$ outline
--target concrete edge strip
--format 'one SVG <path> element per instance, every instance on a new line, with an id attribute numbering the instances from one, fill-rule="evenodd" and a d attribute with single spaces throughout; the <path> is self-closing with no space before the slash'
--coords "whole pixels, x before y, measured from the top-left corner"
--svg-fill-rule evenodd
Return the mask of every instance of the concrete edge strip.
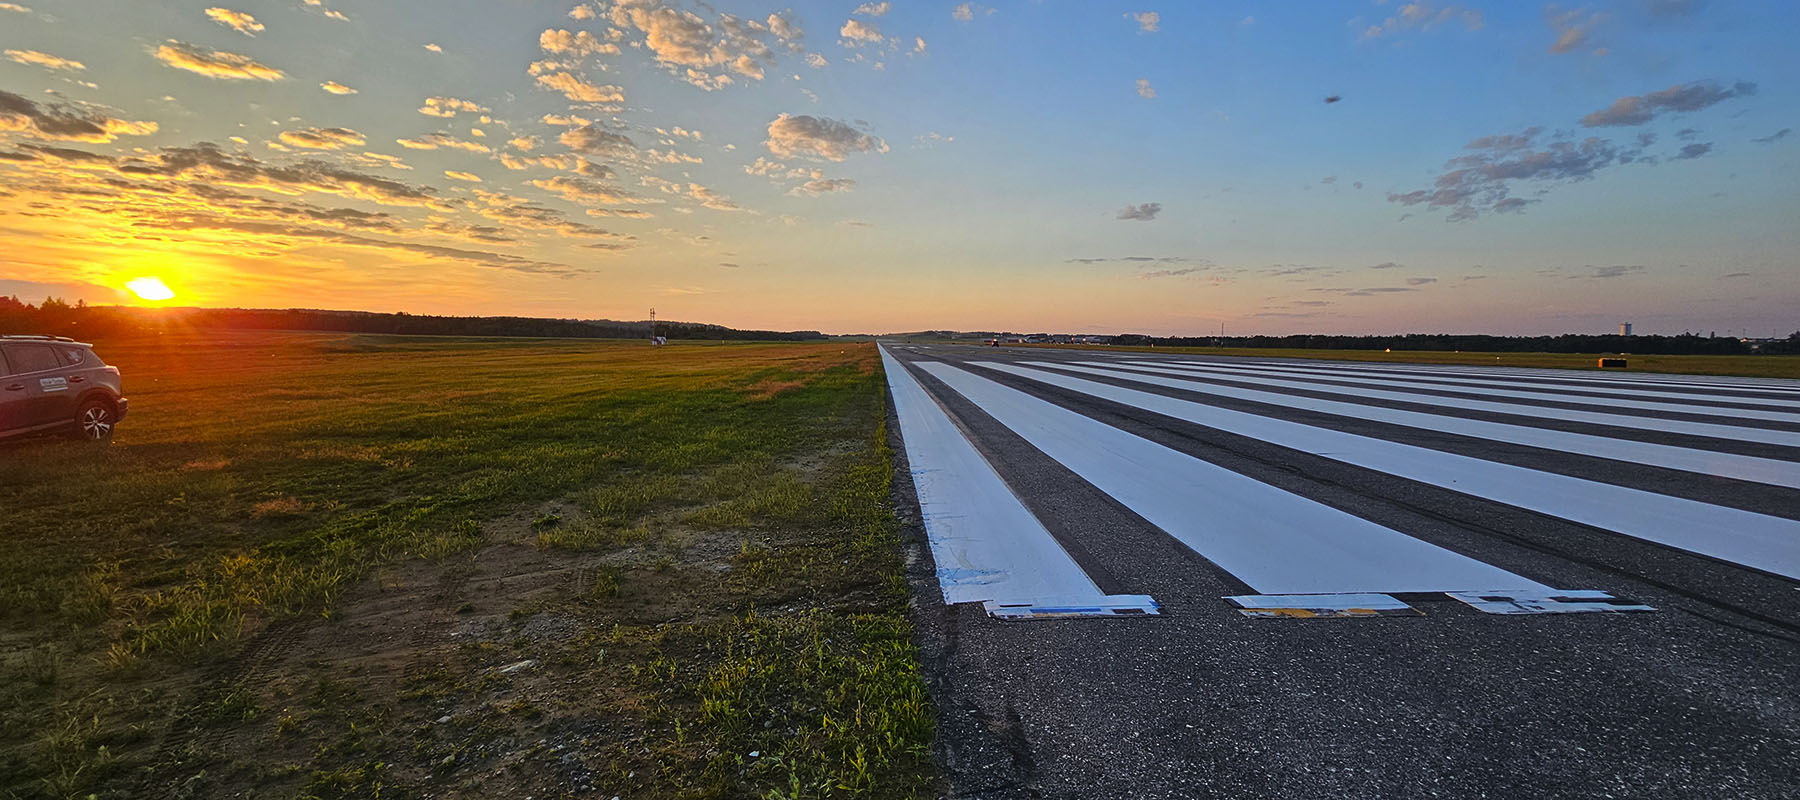
<path id="1" fill-rule="evenodd" d="M 1486 592 L 1445 592 L 1448 596 L 1485 613 L 1508 615 L 1626 612 L 1655 612 L 1653 607 L 1596 590 L 1559 590 L 1549 593 L 1537 593 L 1510 591 Z"/>
<path id="2" fill-rule="evenodd" d="M 1420 611 L 1388 594 L 1374 593 L 1242 595 L 1223 597 L 1225 601 L 1238 609 L 1243 616 L 1255 618 L 1355 618 L 1385 616 L 1423 616 Z"/>

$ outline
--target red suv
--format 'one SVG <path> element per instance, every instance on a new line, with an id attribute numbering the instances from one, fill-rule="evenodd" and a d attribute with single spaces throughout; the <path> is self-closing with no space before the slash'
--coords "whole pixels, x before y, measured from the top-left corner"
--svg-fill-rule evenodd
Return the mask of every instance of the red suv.
<path id="1" fill-rule="evenodd" d="M 40 433 L 65 432 L 73 437 L 97 441 L 109 441 L 116 423 L 126 415 L 129 403 L 121 394 L 121 377 L 118 368 L 106 365 L 93 351 L 92 346 L 65 337 L 0 335 L 0 439 Z"/>

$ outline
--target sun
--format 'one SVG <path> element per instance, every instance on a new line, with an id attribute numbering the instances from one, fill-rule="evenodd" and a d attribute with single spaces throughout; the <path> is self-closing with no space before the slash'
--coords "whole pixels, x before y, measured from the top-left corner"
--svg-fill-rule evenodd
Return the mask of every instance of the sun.
<path id="1" fill-rule="evenodd" d="M 175 298 L 175 293 L 158 277 L 142 277 L 127 281 L 125 286 L 139 298 L 148 301 L 165 301 Z"/>

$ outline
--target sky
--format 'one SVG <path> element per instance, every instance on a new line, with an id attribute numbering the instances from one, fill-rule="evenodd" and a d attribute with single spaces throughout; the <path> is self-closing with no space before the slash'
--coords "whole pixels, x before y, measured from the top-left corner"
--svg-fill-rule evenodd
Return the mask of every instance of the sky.
<path id="1" fill-rule="evenodd" d="M 118 303 L 641 319 L 648 316 L 742 327 L 844 333 L 952 329 L 1176 335 L 1609 332 L 1785 335 L 1800 328 L 1800 56 L 1800 3 L 1714 0 L 1622 0 L 1600 3 L 1306 2 L 689 2 L 685 0 L 0 0 L 0 294 Z M 174 297 L 147 301 L 126 288 L 159 279 Z"/>

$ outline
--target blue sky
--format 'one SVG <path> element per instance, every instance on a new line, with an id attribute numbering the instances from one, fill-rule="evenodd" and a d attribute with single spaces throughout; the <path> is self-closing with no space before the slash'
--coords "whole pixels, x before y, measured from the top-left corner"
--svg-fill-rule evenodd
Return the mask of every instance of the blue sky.
<path id="1" fill-rule="evenodd" d="M 1512 3 L 720 3 L 538 0 L 113 2 L 6 0 L 0 17 L 0 291 L 129 303 L 124 282 L 151 274 L 177 291 L 173 303 L 633 318 L 646 314 L 743 326 L 879 332 L 928 328 L 1236 333 L 1449 331 L 1519 333 L 1609 330 L 1628 319 L 1642 332 L 1783 333 L 1800 328 L 1800 136 L 1791 33 L 1800 17 L 1792 3 L 1657 0 L 1551 5 Z"/>

